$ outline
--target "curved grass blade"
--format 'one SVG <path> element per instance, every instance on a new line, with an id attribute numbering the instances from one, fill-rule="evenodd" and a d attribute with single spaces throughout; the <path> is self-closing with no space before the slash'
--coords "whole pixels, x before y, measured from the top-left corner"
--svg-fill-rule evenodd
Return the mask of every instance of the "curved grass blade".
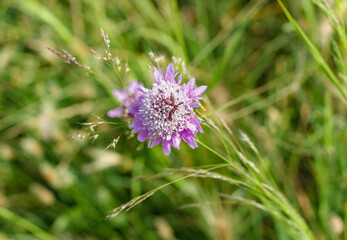
<path id="1" fill-rule="evenodd" d="M 10 222 L 11 222 L 21 227 L 30 232 L 34 235 L 39 239 L 46 240 L 55 240 L 56 238 L 40 228 L 29 221 L 17 215 L 9 210 L 5 208 L 0 207 L 0 218 L 3 218 Z"/>
<path id="2" fill-rule="evenodd" d="M 341 94 L 346 104 L 347 102 L 347 96 L 344 90 L 337 77 L 325 61 L 320 53 L 299 25 L 291 15 L 281 0 L 277 0 L 277 1 L 285 14 L 297 33 L 305 44 L 308 49 L 315 60 L 322 69 L 326 75 L 330 80 L 337 88 Z"/>

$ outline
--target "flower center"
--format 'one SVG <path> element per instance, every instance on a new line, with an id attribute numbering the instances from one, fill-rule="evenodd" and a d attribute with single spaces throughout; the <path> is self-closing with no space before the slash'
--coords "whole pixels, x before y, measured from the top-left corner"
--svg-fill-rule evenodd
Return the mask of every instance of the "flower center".
<path id="1" fill-rule="evenodd" d="M 140 108 L 140 113 L 142 117 L 142 121 L 148 130 L 148 134 L 151 139 L 157 136 L 164 138 L 162 139 L 170 140 L 173 133 L 183 131 L 187 127 L 189 116 L 187 115 L 193 112 L 193 108 L 190 106 L 191 100 L 183 90 L 182 92 L 181 86 L 175 83 L 167 82 L 162 81 L 160 84 L 154 83 L 152 89 L 146 91 L 142 100 Z"/>

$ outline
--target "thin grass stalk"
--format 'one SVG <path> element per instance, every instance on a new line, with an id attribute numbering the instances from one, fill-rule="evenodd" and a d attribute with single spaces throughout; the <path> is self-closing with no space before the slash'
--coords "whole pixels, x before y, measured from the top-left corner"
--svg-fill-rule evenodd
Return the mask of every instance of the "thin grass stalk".
<path id="1" fill-rule="evenodd" d="M 257 177 L 254 178 L 252 175 L 248 174 L 238 167 L 225 157 L 208 146 L 201 141 L 197 140 L 197 142 L 208 150 L 228 163 L 239 173 L 246 179 L 244 180 L 250 181 L 249 185 L 250 184 L 260 191 L 254 191 L 253 194 L 264 202 L 267 202 L 264 197 L 270 201 L 269 205 L 270 204 L 277 206 L 278 208 L 286 214 L 288 220 L 292 221 L 293 225 L 300 231 L 302 235 L 301 234 L 302 239 L 312 240 L 315 239 L 312 233 L 305 222 L 302 218 L 291 205 L 284 196 L 270 186 L 259 181 L 261 180 Z"/>

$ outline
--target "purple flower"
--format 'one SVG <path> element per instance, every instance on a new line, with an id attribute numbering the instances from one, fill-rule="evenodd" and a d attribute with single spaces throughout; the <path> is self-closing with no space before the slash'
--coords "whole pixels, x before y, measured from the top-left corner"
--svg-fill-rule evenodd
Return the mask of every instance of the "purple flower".
<path id="1" fill-rule="evenodd" d="M 132 133 L 138 133 L 137 139 L 142 142 L 148 139 L 148 147 L 152 147 L 158 144 L 162 143 L 163 150 L 166 155 L 170 154 L 172 145 L 178 150 L 182 139 L 193 149 L 197 147 L 194 137 L 197 132 L 204 133 L 200 126 L 201 120 L 195 116 L 194 109 L 200 106 L 198 100 L 203 99 L 199 96 L 206 90 L 207 86 L 202 86 L 195 88 L 195 78 L 191 78 L 187 84 L 181 84 L 182 76 L 181 74 L 176 81 L 176 74 L 173 65 L 169 64 L 166 71 L 165 77 L 156 69 L 154 69 L 154 77 L 156 81 L 153 85 L 152 89 L 142 89 L 143 93 L 138 99 L 138 101 L 132 104 L 129 110 L 134 116 L 134 121 L 129 128 L 133 128 Z"/>
<path id="2" fill-rule="evenodd" d="M 143 83 L 139 83 L 135 80 L 133 80 L 129 85 L 127 88 L 125 88 L 121 91 L 117 89 L 114 89 L 113 92 L 114 97 L 120 102 L 123 104 L 118 108 L 112 109 L 107 112 L 107 115 L 112 118 L 119 118 L 123 116 L 125 116 L 126 121 L 127 119 L 133 118 L 133 114 L 129 112 L 130 105 L 133 103 L 137 102 L 137 100 L 143 93 L 140 89 L 144 87 Z"/>

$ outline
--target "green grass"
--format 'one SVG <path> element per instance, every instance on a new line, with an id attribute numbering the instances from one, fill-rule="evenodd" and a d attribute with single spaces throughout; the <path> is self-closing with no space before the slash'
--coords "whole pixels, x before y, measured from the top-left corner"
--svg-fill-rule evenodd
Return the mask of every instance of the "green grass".
<path id="1" fill-rule="evenodd" d="M 0 239 L 343 239 L 347 240 L 347 146 L 346 125 L 347 41 L 345 23 L 347 16 L 347 5 L 343 0 L 329 5 L 324 0 L 278 1 L 205 0 L 199 1 L 124 0 L 120 1 L 78 1 L 2 0 L 0 6 Z M 205 134 L 198 136 L 199 148 L 193 150 L 184 145 L 166 158 L 159 146 L 150 150 L 125 131 L 115 149 L 104 150 L 126 127 L 121 121 L 108 118 L 105 112 L 118 104 L 110 92 L 114 88 L 122 88 L 122 82 L 112 68 L 94 58 L 89 48 L 102 53 L 105 47 L 99 32 L 102 27 L 110 37 L 112 54 L 128 62 L 131 69 L 124 82 L 135 78 L 149 86 L 152 79 L 147 67 L 150 62 L 148 52 L 165 55 L 168 60 L 173 56 L 182 57 L 186 62 L 188 72 L 197 79 L 197 85 L 209 85 L 203 101 L 207 112 L 199 113 L 206 119 Z M 99 135 L 96 141 L 70 138 L 77 132 L 84 133 L 86 128 L 78 123 L 97 121 L 96 114 L 108 122 L 96 128 Z M 65 64 L 45 48 L 67 49 L 81 63 L 92 67 L 93 75 L 72 64 Z M 124 209 L 116 209 L 117 217 L 105 218 L 116 208 L 123 204 Z"/>

